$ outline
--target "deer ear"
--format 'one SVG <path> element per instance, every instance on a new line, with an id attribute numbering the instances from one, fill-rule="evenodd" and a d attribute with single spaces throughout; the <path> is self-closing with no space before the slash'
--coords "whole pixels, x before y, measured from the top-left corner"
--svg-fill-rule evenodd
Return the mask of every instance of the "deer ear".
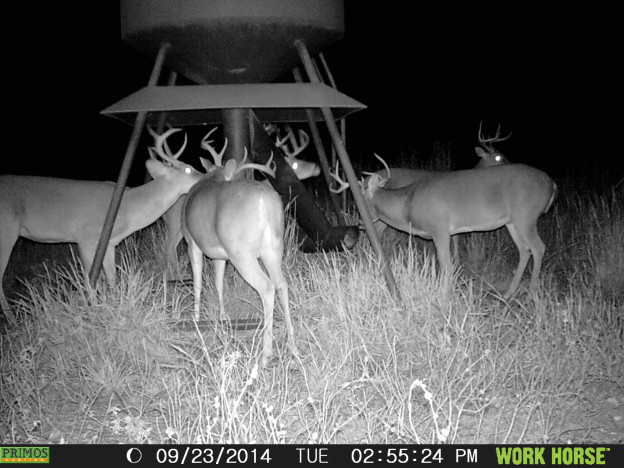
<path id="1" fill-rule="evenodd" d="M 379 188 L 383 188 L 388 181 L 390 179 L 386 179 L 380 176 L 379 174 L 373 173 L 370 177 L 368 181 L 368 187 L 367 187 L 369 191 L 378 189 Z"/>
<path id="2" fill-rule="evenodd" d="M 153 179 L 161 178 L 166 171 L 164 164 L 159 161 L 155 159 L 148 159 L 145 163 L 147 170 Z"/>
<path id="3" fill-rule="evenodd" d="M 201 164 L 208 173 L 215 169 L 216 167 L 210 160 L 206 158 L 200 157 L 200 162 Z"/>
<path id="4" fill-rule="evenodd" d="M 378 174 L 374 174 L 376 175 L 375 186 L 377 188 L 383 188 L 388 183 L 389 179 L 387 178 L 385 178 Z"/>
<path id="5" fill-rule="evenodd" d="M 475 147 L 475 151 L 477 155 L 481 158 L 485 158 L 486 157 L 488 153 L 487 153 L 480 147 Z"/>
<path id="6" fill-rule="evenodd" d="M 225 164 L 223 172 L 225 180 L 228 181 L 232 178 L 236 170 L 237 164 L 236 160 L 234 159 L 230 159 Z"/>

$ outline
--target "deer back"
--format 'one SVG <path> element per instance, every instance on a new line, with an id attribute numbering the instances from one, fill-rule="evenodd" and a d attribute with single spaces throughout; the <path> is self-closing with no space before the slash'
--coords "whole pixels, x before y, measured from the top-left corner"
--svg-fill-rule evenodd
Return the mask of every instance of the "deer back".
<path id="1" fill-rule="evenodd" d="M 541 170 L 522 164 L 505 165 L 458 171 L 429 173 L 429 176 L 399 189 L 373 188 L 368 196 L 370 208 L 374 215 L 396 228 L 422 234 L 441 229 L 447 229 L 452 233 L 494 229 L 511 222 L 519 217 L 523 219 L 536 218 L 546 211 L 552 202 L 556 188 L 551 178 Z"/>
<path id="2" fill-rule="evenodd" d="M 421 170 L 402 168 L 390 168 L 390 178 L 384 188 L 389 189 L 394 189 L 403 187 L 411 184 L 415 182 L 423 180 L 431 175 L 434 171 Z M 383 178 L 387 178 L 387 171 L 385 169 L 374 172 Z"/>
<path id="3" fill-rule="evenodd" d="M 183 210 L 183 231 L 185 236 L 190 235 L 202 251 L 211 258 L 226 259 L 242 251 L 253 251 L 256 256 L 266 241 L 283 243 L 284 225 L 283 204 L 278 194 L 271 188 L 260 182 L 247 179 L 239 179 L 231 181 L 221 181 L 208 178 L 195 185 L 188 194 Z"/>
<path id="4" fill-rule="evenodd" d="M 76 234 L 88 228 L 100 232 L 105 216 L 95 224 L 94 213 L 106 212 L 115 185 L 108 182 L 65 179 L 31 176 L 5 175 L 0 177 L 0 215 L 5 223 L 9 217 L 19 224 L 21 233 L 30 239 L 42 242 L 76 242 Z"/>

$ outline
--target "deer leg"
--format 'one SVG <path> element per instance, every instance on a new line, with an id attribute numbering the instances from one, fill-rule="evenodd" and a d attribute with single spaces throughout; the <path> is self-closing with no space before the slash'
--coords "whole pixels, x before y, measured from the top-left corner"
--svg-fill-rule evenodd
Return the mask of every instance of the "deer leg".
<path id="1" fill-rule="evenodd" d="M 201 291 L 202 285 L 203 259 L 203 253 L 194 241 L 190 237 L 187 239 L 188 253 L 190 259 L 193 276 L 194 304 L 194 313 L 193 318 L 195 321 L 199 320 Z"/>
<path id="2" fill-rule="evenodd" d="M 458 235 L 455 235 L 451 237 L 453 248 L 452 258 L 457 262 L 459 257 L 458 246 Z"/>
<path id="3" fill-rule="evenodd" d="M 507 228 L 511 236 L 519 251 L 519 261 L 511 283 L 508 289 L 503 296 L 507 301 L 518 287 L 530 256 L 530 251 L 528 245 L 521 234 L 512 223 L 506 225 Z"/>
<path id="4" fill-rule="evenodd" d="M 453 289 L 453 285 L 451 280 L 452 264 L 452 260 L 450 248 L 451 238 L 450 234 L 447 229 L 443 231 L 433 234 L 432 238 L 435 245 L 440 269 L 439 275 L 441 288 L 444 296 L 444 300 L 450 300 Z"/>
<path id="5" fill-rule="evenodd" d="M 451 239 L 450 233 L 447 231 L 441 231 L 431 235 L 436 249 L 437 256 L 441 271 L 449 271 L 451 267 L 450 238 Z"/>
<path id="6" fill-rule="evenodd" d="M 115 267 L 115 247 L 109 244 L 106 249 L 102 265 L 103 267 L 107 282 L 110 287 L 114 287 L 116 282 Z M 78 243 L 79 254 L 87 275 L 89 274 L 97 246 L 97 242 L 82 241 Z"/>
<path id="7" fill-rule="evenodd" d="M 530 288 L 534 290 L 537 287 L 538 279 L 545 250 L 544 244 L 539 235 L 535 224 L 525 230 L 523 229 L 524 234 L 523 237 L 529 240 L 528 243 L 528 247 L 531 252 L 533 260 L 533 265 L 530 283 Z"/>
<path id="8" fill-rule="evenodd" d="M 78 241 L 78 245 L 79 255 L 81 259 L 83 267 L 85 271 L 88 277 L 90 271 L 97 246 L 97 242 L 82 241 Z"/>
<path id="9" fill-rule="evenodd" d="M 176 277 L 180 277 L 179 267 L 177 259 L 177 247 L 183 236 L 182 231 L 182 212 L 185 196 L 181 196 L 171 208 L 164 213 L 162 217 L 166 226 L 165 249 L 165 255 L 167 270 Z"/>
<path id="10" fill-rule="evenodd" d="M 3 220 L 4 225 L 0 225 L 0 306 L 10 324 L 15 324 L 16 320 L 6 298 L 2 284 L 2 282 L 7 265 L 8 264 L 13 247 L 19 236 L 19 228 L 17 224 L 12 224 L 7 220 Z"/>
<path id="11" fill-rule="evenodd" d="M 115 246 L 110 245 L 107 247 L 103 261 L 103 267 L 108 283 L 111 288 L 115 286 L 116 280 L 115 257 Z"/>
<path id="12" fill-rule="evenodd" d="M 227 318 L 224 307 L 223 290 L 224 277 L 226 265 L 226 260 L 218 260 L 214 259 L 215 279 L 215 283 L 217 291 L 219 304 L 219 308 L 220 320 L 226 320 Z"/>
<path id="13" fill-rule="evenodd" d="M 289 304 L 288 285 L 282 271 L 282 254 L 280 250 L 275 253 L 269 252 L 268 254 L 264 253 L 261 256 L 262 261 L 269 275 L 275 286 L 282 308 L 284 315 L 287 332 L 289 348 L 294 355 L 298 354 L 294 336 L 294 329 L 290 312 Z"/>
<path id="14" fill-rule="evenodd" d="M 262 353 L 261 366 L 265 368 L 272 354 L 273 328 L 273 314 L 275 294 L 275 287 L 273 283 L 261 268 L 256 258 L 230 257 L 230 260 L 245 280 L 257 291 L 261 298 L 263 304 L 264 322 L 263 348 Z"/>
<path id="15" fill-rule="evenodd" d="M 171 233 L 168 231 L 165 241 L 165 253 L 167 268 L 170 274 L 171 274 L 175 277 L 179 278 L 183 277 L 180 271 L 180 266 L 178 262 L 177 253 L 177 247 L 182 239 L 183 236 L 180 228 L 175 232 Z"/>
<path id="16" fill-rule="evenodd" d="M 381 236 L 387 226 L 387 224 L 380 220 L 378 220 L 373 222 L 373 224 L 379 238 L 381 238 Z"/>

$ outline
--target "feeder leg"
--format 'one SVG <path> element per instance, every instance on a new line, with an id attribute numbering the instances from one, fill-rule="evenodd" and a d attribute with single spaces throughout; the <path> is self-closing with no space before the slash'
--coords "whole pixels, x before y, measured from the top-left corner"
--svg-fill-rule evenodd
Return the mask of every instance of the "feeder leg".
<path id="1" fill-rule="evenodd" d="M 336 83 L 334 79 L 328 64 L 322 52 L 320 52 L 319 55 L 320 60 L 323 66 L 323 68 L 329 80 L 331 86 L 335 89 L 337 89 Z M 347 143 L 346 138 L 346 119 L 342 118 L 340 121 L 340 132 L 343 144 L 346 148 Z M 348 192 L 344 191 L 341 196 L 342 200 L 342 207 L 343 211 L 346 211 L 347 193 Z M 335 150 L 332 153 L 332 168 L 336 163 L 336 155 Z"/>
<path id="2" fill-rule="evenodd" d="M 89 280 L 92 285 L 95 285 L 100 273 L 104 257 L 110 238 L 114 224 L 125 188 L 127 180 L 137 146 L 146 121 L 147 112 L 143 111 L 137 113 L 134 126 L 115 187 L 104 223 L 101 235 L 94 257 L 91 269 L 89 275 Z M 156 86 L 163 66 L 167 51 L 170 46 L 168 43 L 163 43 L 158 53 L 149 79 L 148 86 Z"/>
<path id="3" fill-rule="evenodd" d="M 249 109 L 233 108 L 232 109 L 222 109 L 222 117 L 224 137 L 228 139 L 228 145 L 223 163 L 230 159 L 234 159 L 239 163 L 243 161 L 245 147 L 248 152 L 248 159 L 251 160 L 249 141 L 250 142 L 248 122 Z"/>
<path id="4" fill-rule="evenodd" d="M 395 280 L 386 258 L 378 236 L 374 228 L 372 217 L 369 211 L 361 191 L 347 152 L 340 138 L 340 134 L 331 111 L 329 108 L 320 108 L 322 113 L 330 134 L 333 144 L 336 149 L 339 159 L 342 165 L 363 222 L 374 250 L 380 261 L 383 274 L 389 289 L 393 295 L 397 293 Z M 296 40 L 295 43 L 298 53 L 311 82 L 316 83 L 320 82 L 308 51 L 304 43 L 300 40 Z"/>
<path id="5" fill-rule="evenodd" d="M 320 164 L 325 181 L 328 188 L 331 186 L 330 169 L 326 154 L 312 109 L 307 108 L 306 111 L 307 120 L 318 155 Z M 342 226 L 346 224 L 343 217 L 338 200 L 337 195 L 328 190 L 333 209 L 337 217 L 338 224 Z M 293 73 L 296 82 L 302 82 L 303 80 L 300 72 L 298 68 L 294 68 Z"/>
<path id="6" fill-rule="evenodd" d="M 166 121 L 167 113 L 164 111 L 159 113 L 158 118 L 156 129 L 156 133 L 160 135 L 163 133 Z M 171 70 L 168 77 L 167 86 L 174 86 L 176 82 L 177 78 L 177 72 Z M 146 168 L 145 174 L 144 183 L 146 183 L 152 180 L 152 178 Z"/>
<path id="7" fill-rule="evenodd" d="M 159 113 L 158 118 L 156 130 L 157 134 L 163 134 L 164 128 L 166 121 L 167 114 L 166 110 Z M 175 86 L 177 79 L 177 72 L 173 70 L 170 70 L 166 86 Z"/>

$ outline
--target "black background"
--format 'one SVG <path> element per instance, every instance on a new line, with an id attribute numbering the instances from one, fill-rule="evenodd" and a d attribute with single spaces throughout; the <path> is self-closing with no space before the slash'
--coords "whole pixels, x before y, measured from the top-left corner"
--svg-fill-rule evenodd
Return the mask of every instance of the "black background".
<path id="1" fill-rule="evenodd" d="M 403 149 L 415 150 L 417 156 L 431 154 L 434 142 L 448 144 L 459 168 L 476 164 L 474 149 L 479 122 L 483 120 L 486 133 L 493 133 L 500 122 L 503 134 L 512 131 L 512 137 L 499 147 L 511 161 L 529 163 L 556 173 L 560 167 L 592 172 L 608 166 L 611 172 L 621 172 L 624 165 L 621 147 L 621 46 L 615 41 L 619 29 L 615 9 L 582 5 L 548 9 L 524 3 L 514 6 L 487 7 L 444 5 L 435 8 L 424 2 L 365 2 L 345 0 L 345 37 L 324 51 L 341 91 L 366 104 L 369 108 L 348 118 L 348 146 L 352 159 L 372 158 L 373 151 L 390 160 Z M 3 6 L 5 56 L 4 65 L 5 117 L 1 172 L 115 180 L 130 134 L 130 126 L 98 114 L 100 110 L 146 85 L 153 61 L 124 45 L 120 39 L 118 2 L 108 0 L 95 2 L 40 2 Z M 133 173 L 141 173 L 146 151 L 140 147 Z"/>

